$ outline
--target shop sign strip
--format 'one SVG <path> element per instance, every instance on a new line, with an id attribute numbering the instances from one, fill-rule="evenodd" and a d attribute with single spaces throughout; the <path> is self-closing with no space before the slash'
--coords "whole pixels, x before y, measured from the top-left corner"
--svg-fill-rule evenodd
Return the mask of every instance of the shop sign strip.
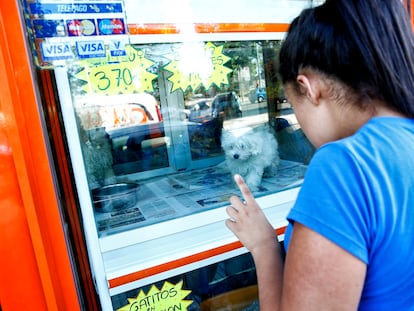
<path id="1" fill-rule="evenodd" d="M 195 23 L 191 24 L 195 33 L 201 34 L 212 33 L 232 33 L 255 32 L 287 32 L 290 24 L 286 23 Z M 145 24 L 128 24 L 129 35 L 158 34 L 182 34 L 181 29 L 183 25 L 174 23 L 149 23 Z M 184 28 L 188 31 L 188 27 Z"/>
<path id="2" fill-rule="evenodd" d="M 190 264 L 203 260 L 235 250 L 244 246 L 238 241 L 232 243 L 226 244 L 216 248 L 211 249 L 175 260 L 168 262 L 142 270 L 138 271 L 122 276 L 112 279 L 108 280 L 109 286 L 110 289 L 149 277 Z M 277 235 L 283 235 L 285 232 L 286 226 L 284 227 L 278 228 L 275 230 Z"/>

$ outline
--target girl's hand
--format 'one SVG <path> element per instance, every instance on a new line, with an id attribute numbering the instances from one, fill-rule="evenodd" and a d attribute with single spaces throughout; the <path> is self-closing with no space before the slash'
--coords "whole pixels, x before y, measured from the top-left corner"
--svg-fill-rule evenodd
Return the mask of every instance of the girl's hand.
<path id="1" fill-rule="evenodd" d="M 240 175 L 236 174 L 234 179 L 239 188 L 244 199 L 244 203 L 237 196 L 233 196 L 229 199 L 231 205 L 226 208 L 226 212 L 231 217 L 226 222 L 227 227 L 236 235 L 241 242 L 253 255 L 262 249 L 265 252 L 274 249 L 276 243 L 278 243 L 276 233 L 264 214 L 262 210 L 254 198 L 250 190 Z"/>

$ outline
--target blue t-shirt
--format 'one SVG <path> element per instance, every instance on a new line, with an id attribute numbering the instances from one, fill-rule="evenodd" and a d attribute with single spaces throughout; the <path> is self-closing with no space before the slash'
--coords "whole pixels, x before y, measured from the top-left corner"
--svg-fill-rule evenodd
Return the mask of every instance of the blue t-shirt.
<path id="1" fill-rule="evenodd" d="M 295 221 L 300 223 L 324 236 L 367 264 L 367 273 L 360 303 L 359 310 L 414 310 L 414 120 L 394 117 L 378 117 L 372 119 L 353 136 L 322 146 L 315 154 L 309 166 L 295 205 L 288 215 L 289 224 L 285 236 L 285 244 L 287 249 Z"/>

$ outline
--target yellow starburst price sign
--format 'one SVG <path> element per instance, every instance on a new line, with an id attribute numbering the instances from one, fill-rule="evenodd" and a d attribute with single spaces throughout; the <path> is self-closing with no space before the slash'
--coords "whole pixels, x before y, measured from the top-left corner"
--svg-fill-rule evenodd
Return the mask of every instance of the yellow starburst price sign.
<path id="1" fill-rule="evenodd" d="M 116 311 L 164 311 L 183 310 L 187 310 L 187 307 L 192 304 L 192 300 L 187 300 L 183 299 L 192 291 L 182 289 L 183 282 L 182 281 L 175 285 L 168 282 L 165 282 L 162 288 L 158 289 L 154 284 L 146 295 L 142 290 L 141 290 L 136 298 L 130 299 L 128 297 L 128 305 L 122 307 Z"/>
<path id="2" fill-rule="evenodd" d="M 223 53 L 223 45 L 217 46 L 210 42 L 203 45 L 199 43 L 184 43 L 180 48 L 176 49 L 175 54 L 167 56 L 171 61 L 163 68 L 173 73 L 168 79 L 172 84 L 171 92 L 181 88 L 184 91 L 190 87 L 194 90 L 198 87 L 202 85 L 207 88 L 214 84 L 218 86 L 230 84 L 228 74 L 232 72 L 232 70 L 224 65 L 231 59 Z"/>
<path id="3" fill-rule="evenodd" d="M 210 51 L 212 56 L 211 60 L 213 67 L 212 73 L 208 78 L 206 84 L 208 87 L 214 84 L 218 86 L 222 84 L 229 85 L 228 75 L 232 70 L 223 65 L 228 62 L 231 58 L 227 56 L 223 53 L 223 45 L 219 46 L 215 46 L 212 42 L 206 43 L 206 48 Z"/>
<path id="4" fill-rule="evenodd" d="M 143 50 L 136 49 L 131 46 L 126 46 L 126 50 L 128 57 L 127 61 L 101 63 L 97 64 L 88 61 L 84 61 L 80 64 L 84 69 L 77 74 L 76 78 L 80 79 L 86 82 L 83 87 L 84 91 L 89 94 L 105 94 L 110 95 L 124 93 L 138 93 L 146 91 L 152 92 L 153 88 L 152 81 L 158 76 L 146 70 L 155 63 L 146 58 Z"/>

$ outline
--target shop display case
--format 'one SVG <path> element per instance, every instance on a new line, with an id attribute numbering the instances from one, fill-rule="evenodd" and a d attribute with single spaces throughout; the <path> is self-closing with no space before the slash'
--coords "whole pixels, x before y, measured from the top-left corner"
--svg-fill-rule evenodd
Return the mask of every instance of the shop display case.
<path id="1" fill-rule="evenodd" d="M 254 265 L 250 256 L 223 223 L 227 217 L 225 210 L 231 195 L 241 195 L 233 182 L 222 145 L 223 132 L 244 132 L 236 138 L 247 149 L 243 136 L 253 129 L 268 128 L 277 140 L 279 161 L 276 171 L 263 177 L 254 194 L 277 232 L 282 236 L 286 222 L 285 217 L 295 199 L 314 149 L 304 135 L 284 94 L 282 85 L 277 76 L 278 52 L 290 21 L 304 8 L 315 5 L 315 1 L 203 2 L 195 1 L 73 1 L 67 2 L 25 0 L 24 5 L 27 27 L 31 35 L 33 57 L 39 70 L 48 71 L 52 74 L 71 170 L 81 214 L 81 223 L 96 288 L 103 310 L 155 310 L 164 302 L 164 310 L 228 310 L 230 304 L 234 310 L 257 310 L 257 292 Z"/>

